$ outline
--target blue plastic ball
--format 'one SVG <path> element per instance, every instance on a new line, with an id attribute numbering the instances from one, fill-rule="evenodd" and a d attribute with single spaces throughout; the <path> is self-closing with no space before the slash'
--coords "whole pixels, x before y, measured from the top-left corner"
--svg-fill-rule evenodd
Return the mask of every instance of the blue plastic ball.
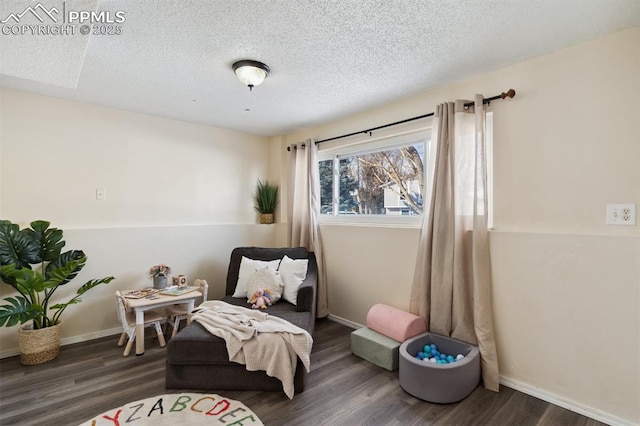
<path id="1" fill-rule="evenodd" d="M 436 350 L 437 348 L 438 347 L 434 344 L 430 344 L 431 349 Z"/>
<path id="2" fill-rule="evenodd" d="M 418 352 L 418 355 L 417 353 L 416 357 L 421 360 L 424 359 L 425 355 L 423 352 Z"/>
<path id="3" fill-rule="evenodd" d="M 447 357 L 445 354 L 441 354 L 439 355 L 440 359 L 444 360 L 448 358 Z"/>
<path id="4" fill-rule="evenodd" d="M 432 349 L 431 348 L 429 345 L 425 345 L 423 349 L 424 351 L 425 352 L 427 353 L 431 352 Z"/>
<path id="5" fill-rule="evenodd" d="M 432 355 L 437 357 L 438 356 L 440 355 L 440 352 L 434 349 L 432 349 L 431 353 Z"/>
<path id="6" fill-rule="evenodd" d="M 455 358 L 451 355 L 449 355 L 446 357 L 449 362 L 454 362 L 455 360 Z"/>

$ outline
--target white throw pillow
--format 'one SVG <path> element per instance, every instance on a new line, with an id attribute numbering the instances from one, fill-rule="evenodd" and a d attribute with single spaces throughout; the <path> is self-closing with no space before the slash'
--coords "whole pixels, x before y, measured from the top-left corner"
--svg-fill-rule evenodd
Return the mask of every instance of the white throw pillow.
<path id="1" fill-rule="evenodd" d="M 274 271 L 268 268 L 264 268 L 256 271 L 247 279 L 247 298 L 249 303 L 251 297 L 252 297 L 258 288 L 268 291 L 270 295 L 270 299 L 271 303 L 276 303 L 282 296 L 284 285 L 278 271 Z"/>
<path id="2" fill-rule="evenodd" d="M 285 255 L 280 263 L 278 270 L 283 281 L 284 285 L 283 299 L 295 305 L 297 304 L 297 295 L 300 286 L 306 277 L 308 265 L 308 259 L 292 259 Z"/>
<path id="3" fill-rule="evenodd" d="M 247 298 L 247 282 L 249 277 L 258 270 L 267 268 L 277 272 L 280 261 L 279 259 L 271 261 L 263 261 L 251 259 L 243 256 L 241 260 L 237 284 L 234 293 L 231 297 L 240 298 Z"/>

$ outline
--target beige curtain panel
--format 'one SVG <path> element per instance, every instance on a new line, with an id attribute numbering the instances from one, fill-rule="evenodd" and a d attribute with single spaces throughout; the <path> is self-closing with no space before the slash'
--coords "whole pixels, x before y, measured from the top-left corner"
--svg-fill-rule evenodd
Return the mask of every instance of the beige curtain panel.
<path id="1" fill-rule="evenodd" d="M 316 316 L 320 319 L 329 315 L 326 279 L 326 273 L 322 240 L 318 221 L 320 212 L 320 193 L 319 172 L 317 164 L 317 148 L 314 140 L 309 139 L 303 143 L 299 143 L 291 148 L 289 152 L 288 213 L 288 241 L 290 247 L 304 247 L 315 253 L 318 267 L 317 310 Z"/>
<path id="2" fill-rule="evenodd" d="M 499 373 L 494 333 L 491 297 L 491 264 L 487 228 L 488 212 L 485 132 L 486 114 L 482 95 L 475 95 L 475 107 L 464 108 L 465 101 L 450 102 L 439 105 L 435 114 L 429 166 L 432 185 L 426 199 L 430 201 L 430 207 L 424 218 L 420 237 L 416 267 L 411 295 L 410 311 L 424 318 L 430 331 L 439 334 L 452 337 L 479 346 L 482 362 L 482 374 L 484 386 L 490 390 L 499 391 Z"/>

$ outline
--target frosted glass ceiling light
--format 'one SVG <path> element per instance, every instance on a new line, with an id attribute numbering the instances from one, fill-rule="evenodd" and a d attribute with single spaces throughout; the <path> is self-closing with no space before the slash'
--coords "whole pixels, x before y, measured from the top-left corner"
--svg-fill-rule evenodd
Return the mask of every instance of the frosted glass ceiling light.
<path id="1" fill-rule="evenodd" d="M 232 66 L 237 78 L 243 83 L 249 87 L 251 92 L 253 87 L 262 84 L 268 75 L 270 70 L 267 65 L 258 61 L 250 60 L 242 60 L 234 63 Z"/>

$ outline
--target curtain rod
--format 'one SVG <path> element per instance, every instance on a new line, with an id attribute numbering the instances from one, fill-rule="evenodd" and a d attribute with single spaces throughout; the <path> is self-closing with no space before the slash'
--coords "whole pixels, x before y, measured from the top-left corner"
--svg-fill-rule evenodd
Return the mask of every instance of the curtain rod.
<path id="1" fill-rule="evenodd" d="M 322 140 L 316 141 L 316 144 L 327 142 L 344 138 L 360 134 L 370 134 L 371 132 L 401 124 L 433 116 L 436 113 L 432 112 L 430 113 L 414 117 L 368 129 L 334 137 Z M 516 93 L 514 89 L 510 89 L 505 93 L 504 91 L 500 94 L 483 100 L 483 104 L 488 104 L 495 100 L 509 98 L 513 98 Z M 474 105 L 474 102 L 469 102 L 464 104 L 465 107 L 470 107 Z"/>
<path id="2" fill-rule="evenodd" d="M 332 138 L 316 141 L 317 144 L 324 142 L 334 141 L 338 139 L 346 138 L 364 133 L 370 133 L 381 129 L 385 129 L 388 127 L 395 126 L 424 118 L 431 117 L 436 114 L 433 111 L 428 114 L 418 115 L 417 117 L 413 117 L 380 126 L 365 130 L 361 130 L 358 132 L 348 133 L 345 135 L 336 136 Z M 493 101 L 506 98 L 512 98 L 516 95 L 516 91 L 510 88 L 506 93 L 504 92 L 498 95 L 483 99 L 482 104 L 489 104 Z M 474 106 L 474 102 L 468 102 L 463 106 L 468 107 Z"/>
<path id="3" fill-rule="evenodd" d="M 317 144 L 336 140 L 361 134 L 370 134 L 374 131 L 402 124 L 413 121 L 430 117 L 436 114 L 433 112 L 430 113 L 398 121 L 367 129 L 322 140 L 314 142 Z M 483 104 L 489 104 L 493 101 L 508 98 L 513 98 L 516 94 L 515 89 L 509 89 L 508 91 L 492 97 L 483 99 Z M 469 102 L 464 104 L 466 108 L 473 106 L 475 102 Z M 287 151 L 289 151 L 291 147 L 287 147 Z"/>

